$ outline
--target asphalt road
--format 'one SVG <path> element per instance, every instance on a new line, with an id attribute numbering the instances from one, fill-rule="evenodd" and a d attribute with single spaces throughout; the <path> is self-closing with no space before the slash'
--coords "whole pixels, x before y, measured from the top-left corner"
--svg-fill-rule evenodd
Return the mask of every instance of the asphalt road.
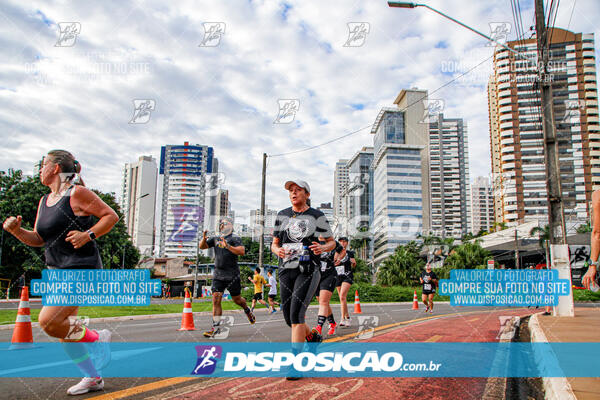
<path id="1" fill-rule="evenodd" d="M 211 321 L 210 314 L 195 315 L 196 331 L 177 331 L 181 322 L 181 317 L 155 319 L 115 321 L 103 323 L 92 322 L 91 326 L 96 329 L 108 328 L 113 331 L 113 342 L 207 342 L 201 333 L 210 327 Z M 487 307 L 452 307 L 448 304 L 436 304 L 435 314 L 424 314 L 422 303 L 419 310 L 411 310 L 411 303 L 387 303 L 383 304 L 362 304 L 362 316 L 375 316 L 379 318 L 378 327 L 390 325 L 411 327 L 415 333 L 421 330 L 419 322 L 426 318 L 443 326 L 448 318 L 448 327 L 460 332 L 460 321 L 466 321 L 476 313 L 489 313 L 499 308 Z M 256 312 L 257 320 L 256 324 L 250 325 L 243 312 L 227 311 L 223 315 L 233 317 L 233 323 L 228 337 L 221 340 L 233 342 L 286 342 L 290 340 L 290 330 L 285 323 L 280 312 L 269 315 L 265 308 L 258 308 Z M 67 399 L 66 388 L 78 382 L 78 378 L 0 378 L 0 399 Z M 128 395 L 120 398 L 149 398 L 153 395 L 158 396 L 166 390 L 176 391 L 180 387 L 195 386 L 201 390 L 221 380 L 214 378 L 210 379 L 188 378 L 173 378 L 165 388 L 164 378 L 107 378 L 105 387 L 106 395 L 126 389 L 149 385 L 143 395 L 132 392 Z M 352 340 L 354 334 L 358 331 L 357 316 L 352 314 L 352 305 L 350 309 L 353 320 L 353 326 L 348 328 L 339 328 L 337 334 L 325 339 L 336 340 Z M 33 328 L 34 342 L 46 342 L 57 340 L 49 337 L 38 328 Z M 307 321 L 311 326 L 316 323 L 318 307 L 312 305 L 307 312 Z M 10 342 L 12 330 L 2 330 L 0 334 L 0 342 Z M 334 315 L 339 316 L 339 305 L 333 305 Z M 83 398 L 97 397 L 99 392 L 78 397 Z M 153 390 L 151 386 L 161 382 L 162 389 Z M 474 325 L 465 322 L 465 327 Z M 420 341 L 416 335 L 414 341 Z M 445 318 L 452 315 L 456 317 Z"/>

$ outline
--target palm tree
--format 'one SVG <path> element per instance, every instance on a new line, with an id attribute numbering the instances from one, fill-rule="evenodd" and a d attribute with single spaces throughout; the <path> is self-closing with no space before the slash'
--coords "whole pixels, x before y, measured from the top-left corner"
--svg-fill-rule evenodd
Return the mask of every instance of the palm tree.
<path id="1" fill-rule="evenodd" d="M 377 274 L 377 283 L 381 285 L 393 286 L 394 285 L 402 285 L 411 286 L 425 263 L 418 257 L 418 243 L 409 243 L 403 246 L 398 246 L 396 250 L 391 256 L 387 258 L 379 268 Z"/>
<path id="2" fill-rule="evenodd" d="M 550 228 L 548 224 L 543 228 L 539 227 L 535 227 L 530 230 L 529 235 L 532 236 L 538 235 L 538 242 L 541 249 L 544 250 L 545 256 L 545 261 L 547 268 L 548 266 L 549 254 L 549 250 L 548 245 L 550 238 Z"/>
<path id="3" fill-rule="evenodd" d="M 444 268 L 445 270 L 454 269 L 473 269 L 485 265 L 487 261 L 491 256 L 490 252 L 481 247 L 479 241 L 468 242 L 454 248 L 453 252 L 446 258 Z"/>
<path id="4" fill-rule="evenodd" d="M 490 230 L 490 234 L 492 232 L 497 232 L 506 229 L 508 227 L 506 222 L 494 222 Z"/>

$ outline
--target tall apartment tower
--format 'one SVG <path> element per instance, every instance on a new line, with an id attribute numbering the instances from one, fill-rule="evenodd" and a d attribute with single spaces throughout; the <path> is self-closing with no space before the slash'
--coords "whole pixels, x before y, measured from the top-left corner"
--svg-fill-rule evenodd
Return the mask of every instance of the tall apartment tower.
<path id="1" fill-rule="evenodd" d="M 440 113 L 434 116 L 430 116 L 429 130 L 430 138 L 430 169 L 431 191 L 431 233 L 437 236 L 459 238 L 471 231 L 471 221 L 469 163 L 468 150 L 467 128 L 460 118 L 446 118 Z"/>
<path id="2" fill-rule="evenodd" d="M 155 214 L 157 183 L 157 176 L 158 172 L 156 160 L 150 156 L 140 156 L 137 162 L 128 163 L 124 165 L 120 200 L 121 199 L 120 205 L 127 231 L 132 240 L 134 246 L 138 248 L 142 254 L 152 255 L 154 249 L 155 239 Z"/>
<path id="3" fill-rule="evenodd" d="M 429 124 L 424 120 L 427 92 L 422 90 L 402 90 L 395 100 L 396 107 L 382 108 L 370 132 L 374 135 L 374 157 L 372 165 L 374 176 L 374 214 L 372 231 L 374 235 L 374 260 L 377 265 L 394 252 L 398 245 L 404 244 L 413 239 L 419 234 L 430 230 L 430 205 Z"/>
<path id="4" fill-rule="evenodd" d="M 373 206 L 374 202 L 373 195 L 373 171 L 371 168 L 374 156 L 374 151 L 373 147 L 362 147 L 347 163 L 349 177 L 348 192 L 349 216 L 351 225 L 350 227 L 351 233 L 362 228 L 370 229 L 373 219 Z"/>
<path id="5" fill-rule="evenodd" d="M 188 141 L 181 145 L 172 145 L 162 146 L 161 151 L 159 186 L 162 190 L 159 253 L 160 257 L 195 257 L 201 233 L 205 225 L 205 192 L 207 175 L 212 173 L 215 165 L 212 147 L 200 145 L 190 145 Z"/>
<path id="6" fill-rule="evenodd" d="M 494 221 L 494 200 L 493 191 L 488 178 L 487 177 L 477 176 L 471 186 L 472 221 L 472 232 L 476 234 L 483 230 L 488 231 L 492 228 Z"/>
<path id="7" fill-rule="evenodd" d="M 346 203 L 344 198 L 349 179 L 349 176 L 347 164 L 348 160 L 344 159 L 341 159 L 336 162 L 334 176 L 334 190 L 333 203 L 334 217 L 338 219 L 346 218 Z"/>
<path id="8" fill-rule="evenodd" d="M 534 220 L 546 223 L 548 210 L 539 88 L 537 84 L 537 51 L 536 38 L 507 42 L 508 46 L 523 54 L 533 61 L 524 61 L 505 49 L 496 48 L 494 58 L 494 73 L 488 85 L 492 164 L 496 220 L 511 225 Z M 554 118 L 559 150 L 560 177 L 565 216 L 566 220 L 589 218 L 592 191 L 600 187 L 600 135 L 593 34 L 574 33 L 559 28 L 549 29 L 550 48 L 549 71 L 552 84 Z"/>

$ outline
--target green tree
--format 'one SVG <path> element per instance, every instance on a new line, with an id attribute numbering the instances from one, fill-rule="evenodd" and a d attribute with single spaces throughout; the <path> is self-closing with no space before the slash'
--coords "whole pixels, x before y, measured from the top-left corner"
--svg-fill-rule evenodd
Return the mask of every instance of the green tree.
<path id="1" fill-rule="evenodd" d="M 592 231 L 592 228 L 589 221 L 584 224 L 582 224 L 579 226 L 578 226 L 577 230 L 576 230 L 578 234 L 588 233 Z"/>
<path id="2" fill-rule="evenodd" d="M 538 227 L 534 227 L 530 230 L 529 235 L 532 236 L 538 235 L 538 244 L 540 248 L 544 251 L 544 258 L 546 259 L 548 254 L 547 248 L 550 238 L 550 226 L 546 224 L 544 228 Z M 548 264 L 548 259 L 545 263 Z"/>
<path id="3" fill-rule="evenodd" d="M 491 258 L 491 253 L 480 246 L 479 240 L 474 242 L 467 242 L 454 248 L 450 255 L 444 260 L 444 266 L 440 269 L 439 278 L 448 278 L 451 269 L 468 269 L 485 268 L 487 260 Z"/>
<path id="4" fill-rule="evenodd" d="M 41 184 L 38 176 L 23 176 L 22 171 L 9 169 L 8 171 L 0 171 L 0 218 L 4 221 L 7 217 L 21 215 L 23 219 L 23 229 L 33 229 L 40 199 L 49 192 L 48 188 Z M 29 279 L 38 277 L 41 270 L 45 268 L 43 248 L 33 248 L 23 244 L 7 232 L 2 233 L 2 256 L 0 270 L 0 276 L 13 280 L 26 271 Z M 125 268 L 133 268 L 139 260 L 140 254 L 132 244 L 121 219 L 108 234 L 97 239 L 97 244 L 99 248 L 102 260 L 105 268 L 120 268 L 123 255 L 123 248 L 125 251 Z M 113 193 L 107 194 L 95 191 L 100 197 L 104 201 L 121 216 L 120 208 L 116 202 Z"/>
<path id="5" fill-rule="evenodd" d="M 506 222 L 494 222 L 491 227 L 489 232 L 492 233 L 492 232 L 496 232 L 507 229 L 508 227 Z"/>
<path id="6" fill-rule="evenodd" d="M 353 270 L 354 280 L 355 283 L 371 283 L 372 276 L 372 272 L 370 267 L 365 260 L 359 258 L 355 258 L 356 262 L 356 266 Z"/>
<path id="7" fill-rule="evenodd" d="M 0 170 L 0 216 L 2 224 L 7 217 L 21 215 L 23 219 L 22 225 L 23 229 L 33 229 L 37 213 L 38 205 L 41 197 L 49 192 L 48 188 L 42 185 L 38 177 L 24 177 L 22 171 L 10 169 L 6 172 Z M 4 230 L 1 235 L 2 256 L 0 262 L 0 276 L 13 280 L 24 272 L 28 272 L 28 277 L 38 277 L 41 270 L 45 268 L 43 248 L 33 248 L 22 243 L 13 236 Z"/>
<path id="8" fill-rule="evenodd" d="M 385 260 L 379 268 L 377 274 L 377 283 L 381 285 L 388 286 L 400 285 L 405 286 L 413 286 L 418 280 L 419 275 L 425 263 L 419 256 L 422 245 L 414 241 L 411 241 L 404 245 L 398 246 L 393 254 Z"/>

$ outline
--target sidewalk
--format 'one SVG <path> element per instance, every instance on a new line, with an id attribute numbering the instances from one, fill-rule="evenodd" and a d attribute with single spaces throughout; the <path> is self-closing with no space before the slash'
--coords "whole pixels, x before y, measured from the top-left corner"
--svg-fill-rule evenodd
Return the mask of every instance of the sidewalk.
<path id="1" fill-rule="evenodd" d="M 600 342 L 600 308 L 579 308 L 575 307 L 575 317 L 558 317 L 536 314 L 532 316 L 529 324 L 532 342 Z M 600 399 L 600 378 L 543 378 L 544 386 L 546 393 L 546 398 L 563 400 L 572 399 L 583 400 Z"/>

